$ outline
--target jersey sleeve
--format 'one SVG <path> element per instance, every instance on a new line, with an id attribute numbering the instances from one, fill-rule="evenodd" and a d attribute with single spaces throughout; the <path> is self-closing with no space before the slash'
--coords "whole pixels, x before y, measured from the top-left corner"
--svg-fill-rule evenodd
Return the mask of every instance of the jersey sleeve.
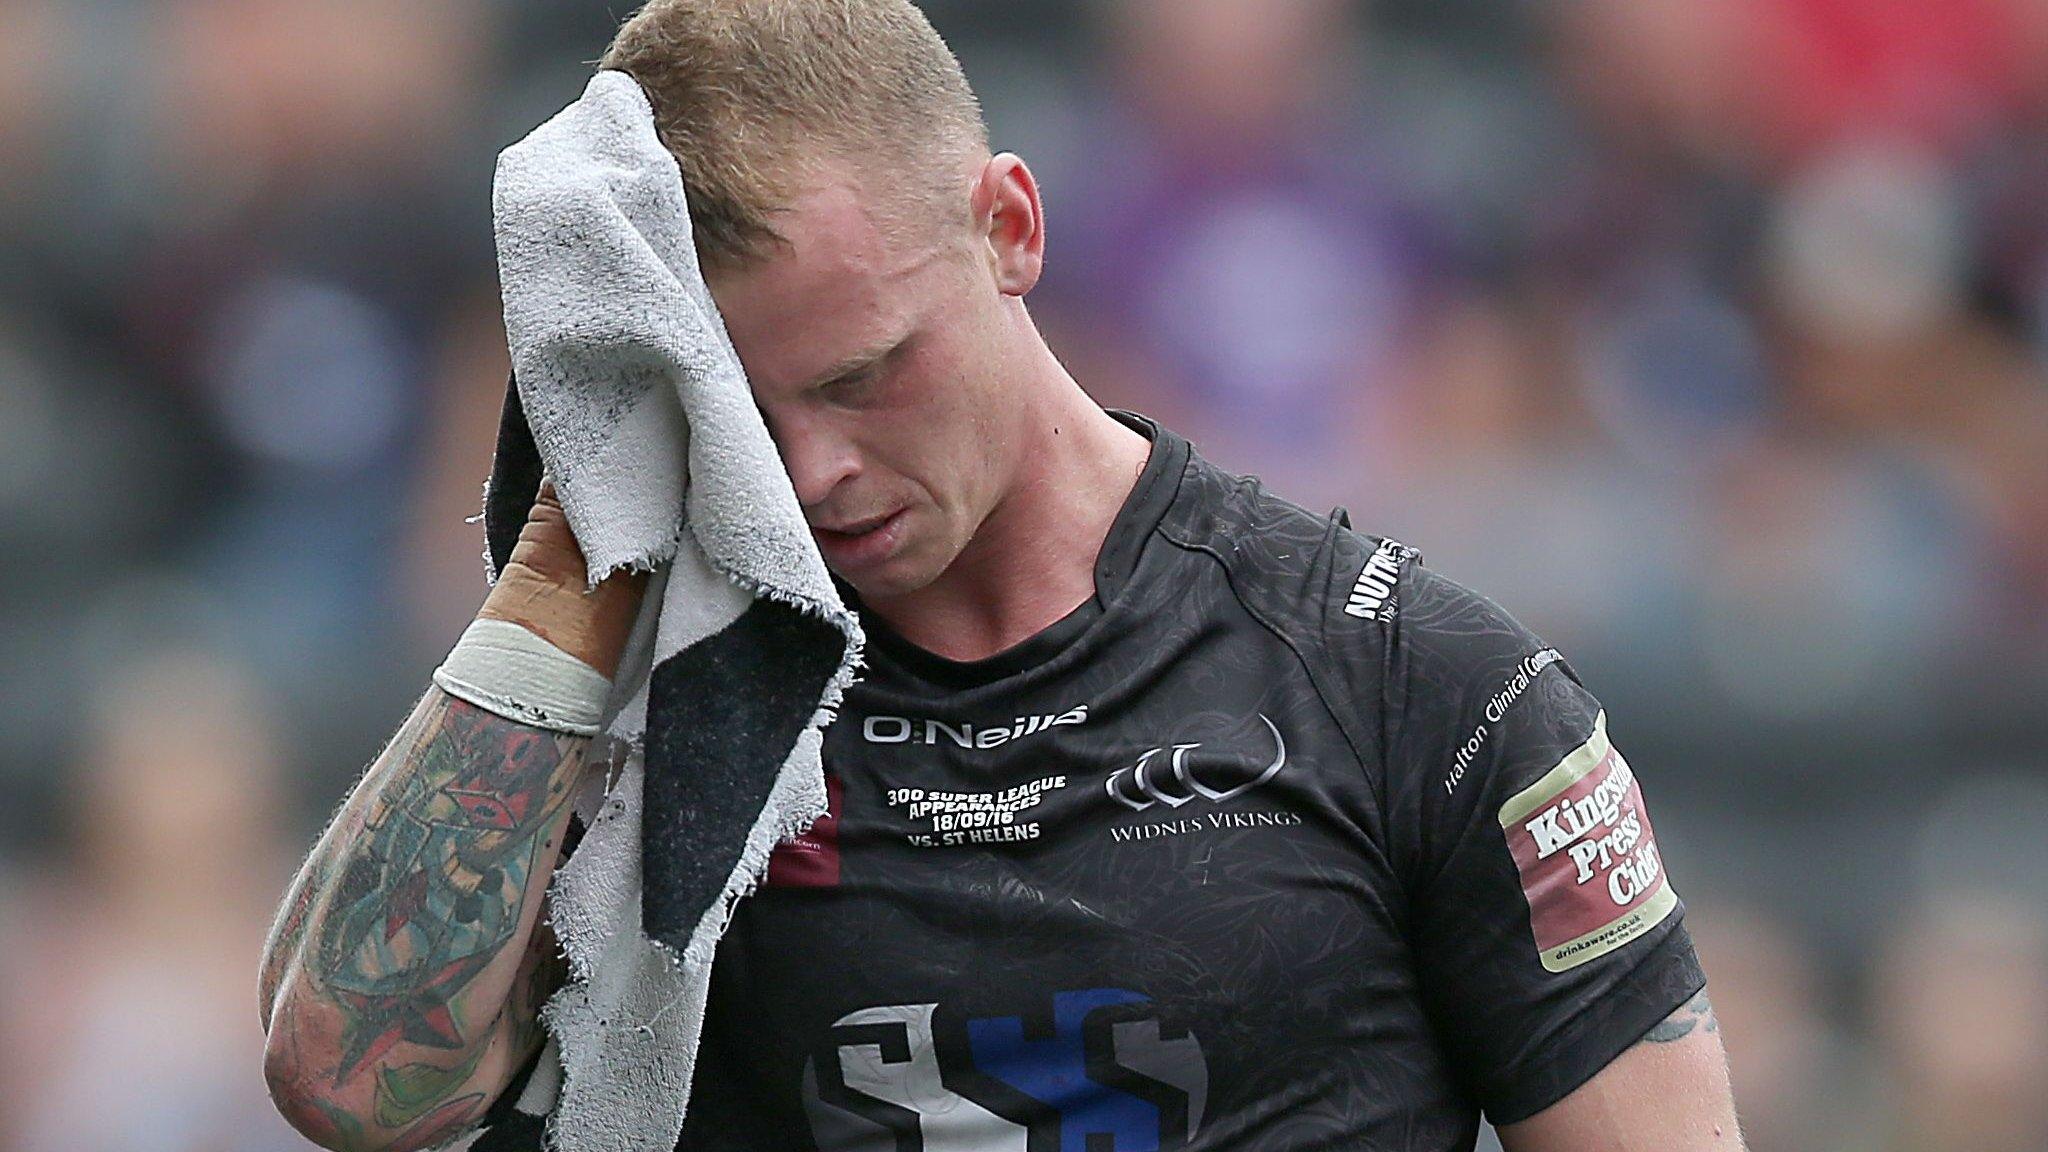
<path id="1" fill-rule="evenodd" d="M 1572 1092 L 1697 992 L 1705 980 L 1682 922 L 1683 906 L 1666 872 L 1636 772 L 1617 746 L 1608 716 L 1561 656 L 1490 601 L 1428 570 L 1405 551 L 1384 602 L 1367 597 L 1376 617 L 1350 622 L 1379 627 L 1379 718 L 1390 853 L 1407 889 L 1411 946 L 1427 1009 L 1454 1066 L 1494 1124 L 1525 1119 Z"/>

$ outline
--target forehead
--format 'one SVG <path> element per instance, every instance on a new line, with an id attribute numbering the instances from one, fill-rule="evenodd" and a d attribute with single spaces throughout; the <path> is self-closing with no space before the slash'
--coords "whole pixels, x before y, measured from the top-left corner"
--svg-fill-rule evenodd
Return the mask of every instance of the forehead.
<path id="1" fill-rule="evenodd" d="M 907 329 L 922 311 L 937 250 L 930 240 L 885 229 L 853 180 L 841 179 L 809 189 L 774 219 L 775 227 L 788 244 L 743 268 L 719 271 L 709 283 L 731 336 L 756 387 L 795 387 L 834 363 Z"/>

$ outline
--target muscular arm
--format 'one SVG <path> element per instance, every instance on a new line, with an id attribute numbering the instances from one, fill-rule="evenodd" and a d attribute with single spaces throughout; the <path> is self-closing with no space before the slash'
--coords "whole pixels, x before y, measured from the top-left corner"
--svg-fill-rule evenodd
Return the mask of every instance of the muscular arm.
<path id="1" fill-rule="evenodd" d="M 1542 1112 L 1499 1131 L 1506 1152 L 1742 1152 L 1719 1027 L 1703 990 L 1581 1087 Z"/>
<path id="2" fill-rule="evenodd" d="M 592 741 L 517 723 L 433 689 L 427 693 L 336 815 L 290 887 L 262 960 L 260 999 L 267 1034 L 266 1075 L 279 1109 L 309 1138 L 342 1152 L 405 1152 L 439 1143 L 474 1123 L 541 1043 L 537 1012 L 562 979 L 555 940 L 542 923 L 544 892 L 559 858 L 573 791 Z M 614 672 L 645 578 L 617 575 L 586 594 L 584 562 L 550 489 L 544 488 L 511 559 L 479 615 L 518 623 L 607 675 Z"/>

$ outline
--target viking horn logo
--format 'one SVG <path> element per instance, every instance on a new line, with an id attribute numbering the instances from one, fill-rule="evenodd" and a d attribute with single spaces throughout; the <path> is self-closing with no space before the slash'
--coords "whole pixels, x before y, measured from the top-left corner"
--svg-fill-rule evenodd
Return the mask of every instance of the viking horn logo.
<path id="1" fill-rule="evenodd" d="M 1224 788 L 1212 788 L 1199 777 L 1200 766 L 1193 753 L 1204 746 L 1200 743 L 1175 744 L 1147 750 L 1132 766 L 1114 771 L 1104 783 L 1108 796 L 1134 811 L 1143 811 L 1160 804 L 1176 809 L 1199 798 L 1221 805 L 1268 782 L 1285 766 L 1287 754 L 1283 736 L 1271 720 L 1262 714 L 1258 717 L 1272 736 L 1276 752 L 1271 762 L 1251 778 Z"/>

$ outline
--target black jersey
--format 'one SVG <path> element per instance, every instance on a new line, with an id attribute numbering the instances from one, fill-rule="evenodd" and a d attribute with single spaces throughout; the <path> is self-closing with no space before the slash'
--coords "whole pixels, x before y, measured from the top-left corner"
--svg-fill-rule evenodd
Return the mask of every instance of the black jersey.
<path id="1" fill-rule="evenodd" d="M 1631 768 L 1609 740 L 1605 715 L 1562 658 L 1488 601 L 1420 567 L 1414 550 L 1305 512 L 1196 457 L 1185 441 L 1146 422 L 1153 454 L 1099 555 L 1096 599 L 1018 647 L 983 662 L 955 663 L 907 645 L 870 620 L 869 666 L 825 740 L 831 816 L 776 855 L 767 886 L 742 905 L 719 951 L 682 1149 L 895 1152 L 1132 1152 L 1138 1150 L 1470 1149 L 1482 1107 L 1496 1123 L 1523 1119 L 1572 1091 L 1703 985 Z"/>

